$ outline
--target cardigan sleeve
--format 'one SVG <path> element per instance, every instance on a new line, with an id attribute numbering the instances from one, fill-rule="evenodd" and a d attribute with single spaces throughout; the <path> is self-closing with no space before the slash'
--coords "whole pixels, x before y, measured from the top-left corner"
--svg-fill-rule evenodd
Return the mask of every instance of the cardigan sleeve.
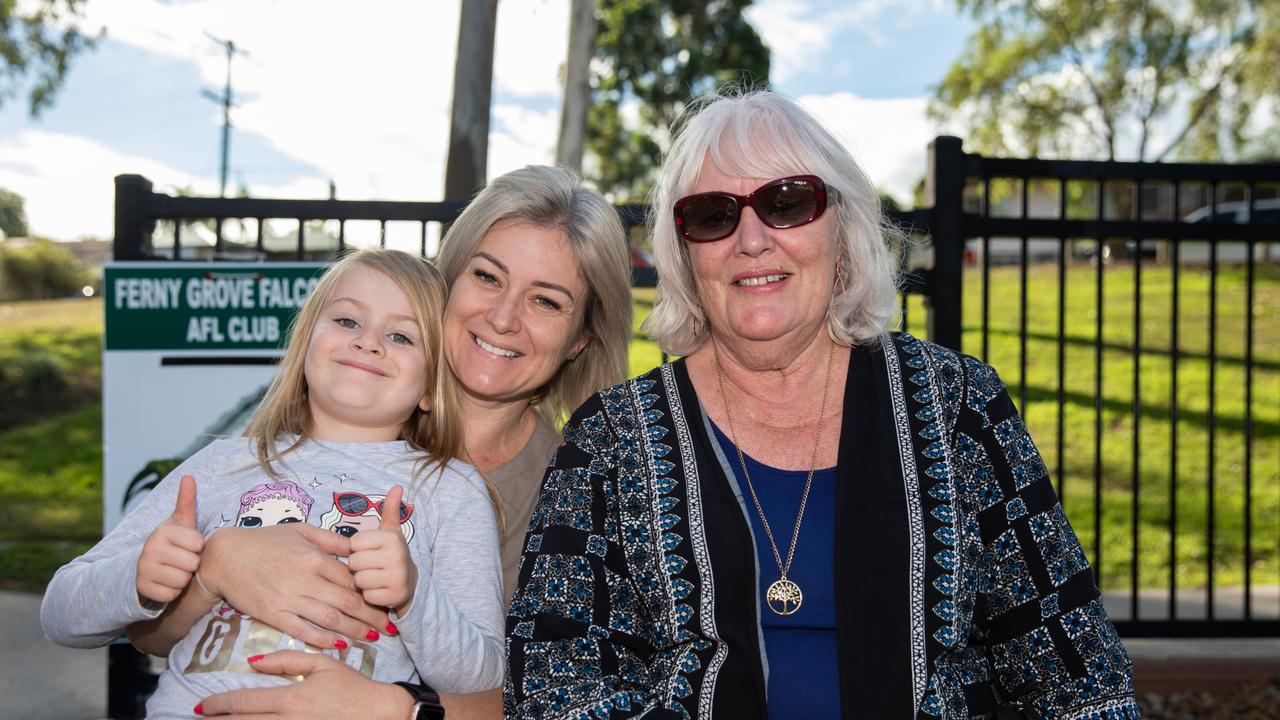
<path id="1" fill-rule="evenodd" d="M 996 371 L 982 362 L 964 357 L 965 390 L 955 442 L 962 453 L 978 465 L 970 497 L 980 507 L 981 547 L 979 598 L 975 615 L 974 642 L 986 655 L 1001 703 L 1018 707 L 1039 718 L 1136 718 L 1140 716 L 1133 694 L 1131 662 L 1108 617 L 1081 546 L 1062 509 L 1042 460 Z"/>
<path id="2" fill-rule="evenodd" d="M 674 632 L 643 606 L 642 573 L 622 549 L 621 532 L 648 533 L 643 511 L 618 499 L 620 444 L 637 442 L 611 423 L 598 395 L 586 401 L 564 428 L 565 443 L 558 449 L 544 477 L 541 495 L 530 522 L 519 572 L 519 583 L 509 610 L 507 674 L 504 685 L 505 716 L 520 718 L 605 717 L 673 718 L 683 716 L 674 698 L 688 685 L 675 672 L 690 640 L 674 641 Z"/>

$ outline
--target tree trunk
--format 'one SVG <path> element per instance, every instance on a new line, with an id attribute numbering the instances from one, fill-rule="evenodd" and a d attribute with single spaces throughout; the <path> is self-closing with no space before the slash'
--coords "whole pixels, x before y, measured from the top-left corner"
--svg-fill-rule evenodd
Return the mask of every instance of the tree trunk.
<path id="1" fill-rule="evenodd" d="M 463 0 L 461 8 L 448 151 L 444 194 L 446 200 L 466 200 L 485 185 L 486 178 L 494 41 L 496 22 L 497 0 Z"/>
<path id="2" fill-rule="evenodd" d="M 585 141 L 586 123 L 591 94 L 589 78 L 590 61 L 594 54 L 597 24 L 594 14 L 595 0 L 571 0 L 569 42 L 565 78 L 565 86 L 560 126 L 556 152 L 556 164 L 581 172 Z"/>

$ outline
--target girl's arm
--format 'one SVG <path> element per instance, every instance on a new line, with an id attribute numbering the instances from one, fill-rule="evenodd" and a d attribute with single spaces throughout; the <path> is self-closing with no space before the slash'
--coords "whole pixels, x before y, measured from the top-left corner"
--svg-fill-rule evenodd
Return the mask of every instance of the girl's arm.
<path id="1" fill-rule="evenodd" d="M 260 528 L 226 528 L 211 534 L 206 543 L 199 570 L 200 579 L 213 596 L 225 598 L 231 605 L 313 646 L 329 648 L 341 637 L 364 638 L 371 628 L 384 633 L 389 619 L 385 610 L 367 605 L 356 590 L 347 567 L 333 557 L 349 555 L 349 541 L 341 536 L 301 522 Z M 127 635 L 143 651 L 164 656 L 216 602 L 206 593 L 187 592 L 174 603 L 176 607 L 145 625 L 127 627 Z"/>
<path id="2" fill-rule="evenodd" d="M 394 618 L 406 647 L 424 682 L 439 692 L 459 694 L 490 690 L 501 686 L 504 666 L 504 616 L 501 565 L 496 517 L 481 476 L 469 466 L 464 474 L 450 466 L 438 480 L 434 477 L 417 492 L 416 504 L 428 507 L 438 523 L 429 533 L 425 523 L 410 543 L 419 566 L 417 588 L 406 616 Z"/>
<path id="3" fill-rule="evenodd" d="M 111 643 L 129 623 L 153 619 L 165 609 L 165 603 L 146 599 L 140 595 L 138 585 L 139 560 L 147 540 L 162 523 L 175 521 L 180 477 L 202 470 L 203 449 L 170 473 L 135 509 L 125 516 L 113 530 L 88 552 L 59 569 L 47 587 L 41 608 L 41 623 L 46 635 L 57 644 L 72 647 L 97 647 Z M 189 524 L 199 526 L 193 516 Z"/>
<path id="4" fill-rule="evenodd" d="M 205 591 L 198 582 L 192 582 L 178 598 L 169 604 L 161 614 L 155 618 L 133 623 L 125 628 L 125 634 L 136 649 L 146 653 L 166 658 L 172 649 L 198 621 L 213 609 L 220 598 Z"/>

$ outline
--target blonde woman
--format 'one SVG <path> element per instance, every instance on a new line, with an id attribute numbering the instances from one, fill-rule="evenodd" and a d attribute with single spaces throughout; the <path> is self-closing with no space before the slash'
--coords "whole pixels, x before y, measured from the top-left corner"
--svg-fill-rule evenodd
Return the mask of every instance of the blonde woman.
<path id="1" fill-rule="evenodd" d="M 281 365 L 244 438 L 217 439 L 177 468 L 97 546 L 59 571 L 48 588 L 42 610 L 44 630 L 56 643 L 93 647 L 111 642 L 127 624 L 159 618 L 169 607 L 171 627 L 185 627 L 148 706 L 148 717 L 189 717 L 201 713 L 200 699 L 213 692 L 290 684 L 290 680 L 253 671 L 253 664 L 269 651 L 305 645 L 266 616 L 248 615 L 210 592 L 197 572 L 207 533 L 236 525 L 248 533 L 266 532 L 265 527 L 320 523 L 322 515 L 362 520 L 333 535 L 335 549 L 347 557 L 352 585 L 364 603 L 391 612 L 388 622 L 358 638 L 336 639 L 324 646 L 336 660 L 380 681 L 421 679 L 442 690 L 465 693 L 491 688 L 500 681 L 503 667 L 501 573 L 496 543 L 496 514 L 483 478 L 472 467 L 452 460 L 462 452 L 453 376 L 438 366 L 445 284 L 438 272 L 423 259 L 393 251 L 364 251 L 347 257 L 328 271 L 298 315 Z M 237 571 L 250 573 L 254 558 L 230 557 Z M 204 602 L 173 603 L 184 594 Z"/>
<path id="2" fill-rule="evenodd" d="M 533 165 L 496 178 L 474 198 L 443 240 L 438 263 L 451 289 L 444 315 L 444 357 L 458 379 L 458 402 L 464 429 L 465 458 L 477 467 L 501 496 L 504 533 L 501 542 L 505 596 L 514 593 L 520 553 L 547 462 L 561 441 L 557 426 L 585 397 L 624 378 L 631 328 L 630 272 L 625 235 L 615 209 L 568 170 Z M 361 602 L 341 565 L 327 555 L 329 539 L 309 528 L 270 528 L 255 534 L 236 529 L 215 534 L 201 561 L 201 577 L 251 614 L 276 617 L 318 645 L 359 636 L 385 622 L 385 615 Z M 230 693 L 204 702 L 205 713 L 269 714 L 276 717 L 407 718 L 414 703 L 401 688 L 370 682 L 321 657 L 282 653 L 258 663 L 266 671 L 309 675 L 294 687 L 268 693 Z M 502 714 L 497 691 L 477 696 L 445 696 L 449 717 L 494 717 Z M 251 574 L 233 572 L 236 557 L 255 558 Z M 151 644 L 129 633 L 150 652 L 165 652 L 165 646 Z"/>

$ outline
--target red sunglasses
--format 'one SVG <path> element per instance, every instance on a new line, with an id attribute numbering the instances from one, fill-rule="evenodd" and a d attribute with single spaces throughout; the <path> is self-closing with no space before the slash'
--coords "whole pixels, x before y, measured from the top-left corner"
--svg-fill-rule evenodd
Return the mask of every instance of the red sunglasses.
<path id="1" fill-rule="evenodd" d="M 367 497 L 359 492 L 347 491 L 340 493 L 333 493 L 334 507 L 343 515 L 353 517 L 363 516 L 371 507 L 375 507 L 379 515 L 382 515 L 384 502 L 380 501 L 375 504 Z M 402 502 L 400 506 L 400 514 L 399 521 L 402 525 L 413 512 L 413 506 Z"/>
<path id="2" fill-rule="evenodd" d="M 828 204 L 838 202 L 836 191 L 830 191 L 819 177 L 812 175 L 797 175 L 771 181 L 744 196 L 720 191 L 693 194 L 680 199 L 674 204 L 674 216 L 678 232 L 687 242 L 709 242 L 728 237 L 736 230 L 744 207 L 752 207 L 761 221 L 768 227 L 779 229 L 798 227 L 815 221 L 821 216 Z"/>

